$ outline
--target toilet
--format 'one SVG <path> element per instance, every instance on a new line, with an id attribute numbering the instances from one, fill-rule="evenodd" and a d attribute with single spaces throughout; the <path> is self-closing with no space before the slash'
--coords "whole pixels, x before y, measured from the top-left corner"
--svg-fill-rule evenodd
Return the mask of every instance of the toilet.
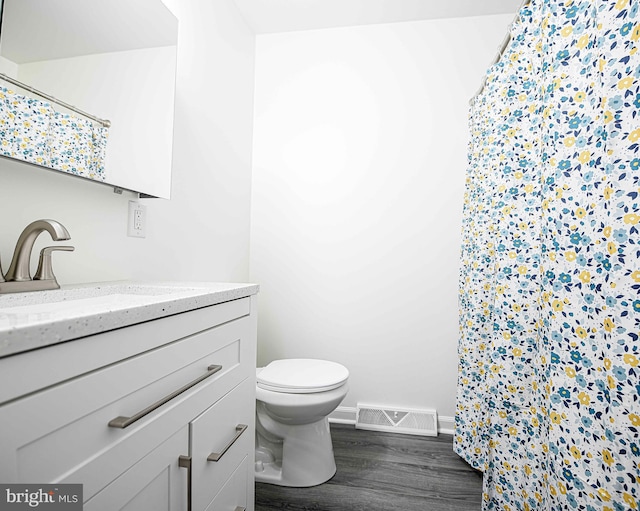
<path id="1" fill-rule="evenodd" d="M 257 369 L 256 398 L 256 430 L 255 481 L 290 487 L 309 487 L 323 483 L 332 478 L 336 470 L 328 419 L 329 414 L 334 411 L 347 394 L 349 371 L 343 366 L 334 362 L 312 359 L 287 359 L 270 362 L 266 367 Z"/>

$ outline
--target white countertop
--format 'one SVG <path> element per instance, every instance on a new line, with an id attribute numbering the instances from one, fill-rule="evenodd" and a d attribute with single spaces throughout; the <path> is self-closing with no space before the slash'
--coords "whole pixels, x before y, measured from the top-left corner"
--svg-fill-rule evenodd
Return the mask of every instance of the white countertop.
<path id="1" fill-rule="evenodd" d="M 0 295 L 0 357 L 6 356 L 127 326 L 257 294 L 259 286 L 254 284 L 219 283 L 211 282 L 154 282 L 120 281 L 68 286 L 57 290 L 7 294 Z"/>

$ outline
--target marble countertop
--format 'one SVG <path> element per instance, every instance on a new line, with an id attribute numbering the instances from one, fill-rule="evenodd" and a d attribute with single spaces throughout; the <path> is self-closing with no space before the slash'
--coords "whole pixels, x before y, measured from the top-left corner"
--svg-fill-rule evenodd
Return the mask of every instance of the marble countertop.
<path id="1" fill-rule="evenodd" d="M 64 286 L 58 290 L 8 294 L 0 295 L 0 357 L 6 356 L 127 326 L 253 295 L 258 292 L 259 286 L 254 284 L 219 283 L 211 282 L 153 282 L 119 281 L 69 286 Z"/>

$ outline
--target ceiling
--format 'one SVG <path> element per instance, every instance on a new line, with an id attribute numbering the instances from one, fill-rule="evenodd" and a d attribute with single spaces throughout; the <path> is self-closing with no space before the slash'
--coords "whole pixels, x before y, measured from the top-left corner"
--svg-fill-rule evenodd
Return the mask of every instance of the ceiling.
<path id="1" fill-rule="evenodd" d="M 234 0 L 249 26 L 258 34 L 330 28 L 336 27 L 458 17 L 465 17 L 498 14 L 515 14 L 523 0 Z M 502 34 L 497 34 L 497 41 L 501 39 Z"/>
<path id="2" fill-rule="evenodd" d="M 90 54 L 175 44 L 177 33 L 177 21 L 160 0 L 4 0 L 1 49 L 1 55 L 18 64 L 22 63 Z M 330 28 L 348 26 L 498 14 L 515 14 L 523 0 L 234 0 L 246 21 L 256 34 Z M 503 34 L 496 34 L 496 42 L 502 38 Z"/>

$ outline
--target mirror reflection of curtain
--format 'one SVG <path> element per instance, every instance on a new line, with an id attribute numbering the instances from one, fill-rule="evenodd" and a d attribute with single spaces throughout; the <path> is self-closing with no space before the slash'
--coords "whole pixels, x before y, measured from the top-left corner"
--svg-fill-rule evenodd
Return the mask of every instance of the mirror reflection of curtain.
<path id="1" fill-rule="evenodd" d="M 4 87 L 0 87 L 0 139 L 2 143 L 0 147 L 0 154 L 77 175 L 101 181 L 105 180 L 104 162 L 108 132 L 107 128 L 75 115 L 58 112 L 53 109 L 50 103 L 18 93 Z"/>
<path id="2" fill-rule="evenodd" d="M 455 451 L 484 474 L 483 510 L 638 510 L 640 495 L 640 208 L 640 0 L 535 0 L 521 10 L 503 58 L 488 71 L 486 88 L 472 103 L 470 114 L 471 141 L 465 198 L 460 283 L 460 359 L 455 444 Z"/>

